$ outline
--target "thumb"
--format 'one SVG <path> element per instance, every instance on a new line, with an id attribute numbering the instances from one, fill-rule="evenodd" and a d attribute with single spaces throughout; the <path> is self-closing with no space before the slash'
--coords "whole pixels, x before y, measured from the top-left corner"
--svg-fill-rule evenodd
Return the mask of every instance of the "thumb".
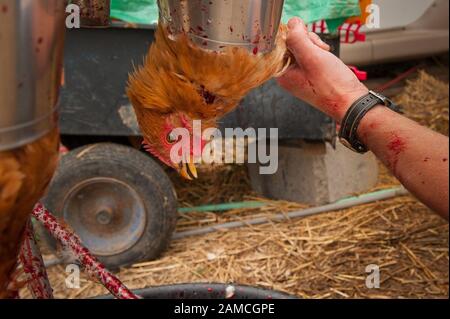
<path id="1" fill-rule="evenodd" d="M 297 60 L 297 63 L 300 63 L 311 51 L 315 47 L 310 37 L 306 26 L 304 22 L 299 18 L 292 18 L 288 23 L 288 27 L 289 31 L 287 37 L 286 42 L 289 49 Z"/>

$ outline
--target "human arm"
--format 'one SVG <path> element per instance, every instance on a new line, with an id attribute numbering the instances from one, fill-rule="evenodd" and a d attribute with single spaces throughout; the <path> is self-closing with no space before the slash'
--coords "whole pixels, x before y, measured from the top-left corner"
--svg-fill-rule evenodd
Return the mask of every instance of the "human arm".
<path id="1" fill-rule="evenodd" d="M 360 123 L 358 130 L 358 137 L 391 171 L 409 191 L 425 204 L 448 220 L 449 176 L 448 160 L 449 156 L 449 138 L 432 131 L 382 106 L 378 106 L 367 113 Z M 308 32 L 303 22 L 297 18 L 293 18 L 289 23 L 289 33 L 287 39 L 288 46 L 298 63 L 279 79 L 280 85 L 299 98 L 311 104 L 341 123 L 349 107 L 359 98 L 367 94 L 369 89 L 360 82 L 349 68 L 340 60 L 331 53 L 327 51 L 325 45 Z"/>

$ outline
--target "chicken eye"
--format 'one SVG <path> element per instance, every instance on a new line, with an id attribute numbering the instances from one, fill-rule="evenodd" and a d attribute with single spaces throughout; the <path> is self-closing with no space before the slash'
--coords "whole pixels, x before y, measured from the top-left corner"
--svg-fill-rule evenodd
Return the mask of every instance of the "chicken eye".
<path id="1" fill-rule="evenodd" d="M 176 135 L 172 132 L 168 134 L 166 138 L 167 142 L 171 144 L 172 144 L 176 142 L 177 142 L 178 139 Z"/>

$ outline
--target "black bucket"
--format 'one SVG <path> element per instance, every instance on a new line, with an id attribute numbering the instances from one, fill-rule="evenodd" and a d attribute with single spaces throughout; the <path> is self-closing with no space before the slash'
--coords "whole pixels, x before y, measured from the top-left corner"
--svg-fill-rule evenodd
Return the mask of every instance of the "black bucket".
<path id="1" fill-rule="evenodd" d="M 216 299 L 263 299 L 267 300 L 274 299 L 297 299 L 296 297 L 280 292 L 253 287 L 241 285 L 213 284 L 196 283 L 194 284 L 182 284 L 153 287 L 135 290 L 132 292 L 146 299 Z M 96 297 L 93 299 L 113 299 L 113 296 L 109 295 Z"/>

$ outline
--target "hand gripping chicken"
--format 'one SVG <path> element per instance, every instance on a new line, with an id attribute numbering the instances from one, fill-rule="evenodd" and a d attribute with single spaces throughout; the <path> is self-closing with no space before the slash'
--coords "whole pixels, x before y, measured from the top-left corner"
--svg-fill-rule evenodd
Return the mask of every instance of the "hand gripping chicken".
<path id="1" fill-rule="evenodd" d="M 127 93 L 134 108 L 144 139 L 143 143 L 146 150 L 165 164 L 176 169 L 182 176 L 188 179 L 197 178 L 197 172 L 193 160 L 198 157 L 208 141 L 202 140 L 200 152 L 191 148 L 190 154 L 178 162 L 172 161 L 170 156 L 173 145 L 178 142 L 178 137 L 172 133 L 175 128 L 184 128 L 189 131 L 192 139 L 201 139 L 201 136 L 194 136 L 192 120 L 201 120 L 202 130 L 216 126 L 216 120 L 235 109 L 248 92 L 283 72 L 290 65 L 290 56 L 286 47 L 286 26 L 274 23 L 271 32 L 273 38 L 254 31 L 253 39 L 241 34 L 248 46 L 218 45 L 216 41 L 211 40 L 206 33 L 209 23 L 204 27 L 198 26 L 189 28 L 180 22 L 180 28 L 174 28 L 173 23 L 168 23 L 161 17 L 156 33 L 156 39 L 150 48 L 143 65 L 137 68 L 129 77 Z M 208 14 L 208 5 L 214 1 L 204 1 L 198 9 L 199 13 L 204 8 L 204 14 Z M 220 23 L 220 16 L 218 21 L 204 15 L 200 19 L 213 23 L 212 20 L 216 21 L 216 28 Z M 170 1 L 160 0 L 160 11 L 163 12 Z M 231 25 L 227 27 L 230 34 L 239 32 Z M 237 6 L 247 1 L 230 1 L 231 5 Z M 248 3 L 265 2 L 281 2 L 272 0 L 248 1 Z M 179 10 L 191 11 L 196 9 L 180 7 Z M 262 47 L 271 49 L 262 52 Z M 170 7 L 165 11 L 172 12 Z M 192 20 L 191 25 L 195 24 Z"/>

